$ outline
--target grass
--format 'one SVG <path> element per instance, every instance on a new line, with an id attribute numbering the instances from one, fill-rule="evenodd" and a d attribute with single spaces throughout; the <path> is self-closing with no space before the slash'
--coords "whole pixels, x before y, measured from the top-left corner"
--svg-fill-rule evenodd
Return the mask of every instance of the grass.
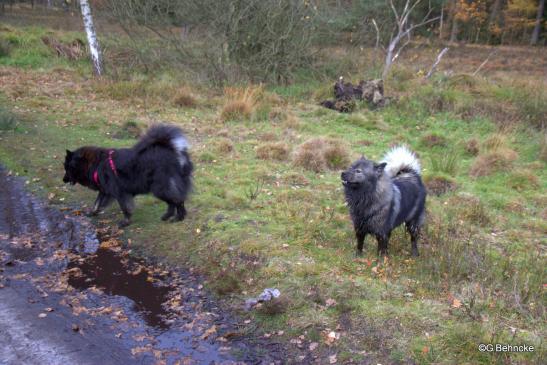
<path id="1" fill-rule="evenodd" d="M 151 196 L 137 196 L 134 223 L 125 233 L 136 253 L 157 256 L 170 264 L 191 267 L 206 278 L 205 286 L 238 310 L 245 299 L 271 286 L 281 290 L 282 301 L 242 315 L 251 319 L 265 332 L 285 331 L 281 339 L 289 343 L 300 336 L 311 342 L 319 342 L 318 356 L 338 353 L 338 360 L 353 358 L 355 363 L 372 356 L 379 363 L 540 363 L 545 354 L 545 262 L 543 237 L 545 230 L 545 136 L 529 118 L 507 127 L 509 111 L 497 114 L 480 103 L 521 101 L 520 85 L 467 77 L 451 84 L 439 77 L 428 84 L 414 77 L 411 66 L 398 65 L 397 73 L 386 87 L 386 93 L 399 93 L 399 102 L 374 112 L 361 109 L 349 116 L 318 108 L 313 96 L 319 85 L 315 82 L 272 87 L 240 86 L 215 93 L 199 87 L 190 88 L 199 104 L 180 107 L 172 98 L 181 83 L 164 74 L 146 75 L 134 74 L 126 79 L 89 80 L 89 61 L 67 61 L 45 51 L 36 39 L 51 32 L 67 41 L 75 35 L 36 27 L 12 27 L 8 35 L 26 44 L 24 51 L 16 43 L 7 57 L 0 57 L 0 161 L 15 173 L 41 179 L 29 185 L 44 197 L 53 192 L 52 205 L 83 207 L 91 205 L 94 194 L 84 188 L 62 185 L 64 150 L 86 145 L 121 147 L 131 146 L 139 132 L 158 119 L 182 126 L 190 138 L 195 166 L 195 190 L 187 204 L 188 216 L 182 224 L 165 224 L 158 220 L 166 207 Z M 428 217 L 419 259 L 409 257 L 410 242 L 402 228 L 392 235 L 390 257 L 382 261 L 375 255 L 374 242 L 368 238 L 366 256 L 356 259 L 353 255 L 355 242 L 338 172 L 361 153 L 377 161 L 391 145 L 406 143 L 420 155 L 426 182 L 440 193 L 428 195 Z M 481 353 L 476 348 L 480 342 L 523 343 L 536 345 L 535 353 Z M 121 213 L 113 206 L 98 220 L 115 222 Z M 527 107 L 533 117 L 536 104 L 514 107 L 518 116 Z M 328 337 L 331 330 L 341 335 L 330 344 Z M 24 63 L 25 55 L 32 55 L 33 63 Z M 532 101 L 542 97 L 533 92 Z"/>

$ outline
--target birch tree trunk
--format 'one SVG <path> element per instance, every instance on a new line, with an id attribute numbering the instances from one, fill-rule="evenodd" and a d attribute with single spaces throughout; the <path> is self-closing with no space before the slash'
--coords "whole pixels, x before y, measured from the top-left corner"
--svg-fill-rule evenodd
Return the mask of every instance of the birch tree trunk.
<path id="1" fill-rule="evenodd" d="M 94 75 L 101 76 L 103 72 L 102 58 L 98 41 L 96 34 L 94 25 L 91 13 L 91 9 L 88 0 L 80 0 L 80 5 L 85 28 L 89 45 L 93 65 Z"/>
<path id="2" fill-rule="evenodd" d="M 536 23 L 533 30 L 531 39 L 530 44 L 532 45 L 536 45 L 538 41 L 541 28 L 541 24 L 542 22 L 545 3 L 545 0 L 540 0 L 538 6 L 538 11 L 536 21 Z"/>

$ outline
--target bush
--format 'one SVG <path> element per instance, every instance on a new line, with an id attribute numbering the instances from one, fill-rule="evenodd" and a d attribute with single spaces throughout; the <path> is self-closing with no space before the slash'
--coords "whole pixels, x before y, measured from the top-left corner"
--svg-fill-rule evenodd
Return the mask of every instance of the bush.
<path id="1" fill-rule="evenodd" d="M 250 78 L 277 82 L 289 79 L 298 68 L 309 65 L 313 52 L 313 40 L 317 33 L 316 24 L 320 19 L 316 9 L 306 1 L 282 0 L 267 1 L 257 0 L 224 1 L 212 0 L 158 0 L 154 1 L 108 0 L 105 3 L 105 14 L 126 25 L 134 23 L 146 26 L 169 38 L 172 48 L 180 51 L 185 59 L 196 55 L 194 45 L 169 31 L 170 27 L 183 25 L 190 30 L 198 30 L 203 49 L 203 58 L 210 66 L 208 72 L 214 79 L 228 79 L 228 72 L 246 74 Z"/>

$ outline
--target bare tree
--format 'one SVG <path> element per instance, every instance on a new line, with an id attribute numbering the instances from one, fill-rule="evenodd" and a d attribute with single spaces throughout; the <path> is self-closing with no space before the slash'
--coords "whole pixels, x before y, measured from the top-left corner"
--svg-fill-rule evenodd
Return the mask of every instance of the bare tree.
<path id="1" fill-rule="evenodd" d="M 538 5 L 538 9 L 536 21 L 533 31 L 530 44 L 532 45 L 536 45 L 538 41 L 542 22 L 545 3 L 545 0 L 540 0 Z"/>
<path id="2" fill-rule="evenodd" d="M 80 5 L 85 28 L 89 45 L 90 52 L 93 64 L 93 68 L 95 75 L 100 76 L 103 74 L 102 57 L 98 41 L 96 34 L 90 7 L 88 0 L 80 0 Z"/>
<path id="3" fill-rule="evenodd" d="M 437 20 L 441 17 L 430 18 L 431 8 L 427 13 L 420 23 L 415 24 L 411 24 L 410 19 L 412 12 L 421 0 L 415 0 L 412 4 L 410 0 L 406 0 L 405 5 L 401 13 L 398 12 L 392 0 L 388 0 L 394 15 L 396 25 L 395 34 L 391 38 L 387 49 L 383 72 L 382 73 L 382 79 L 386 78 L 393 63 L 399 56 L 401 52 L 410 41 L 412 31 L 417 28 Z M 405 43 L 400 45 L 401 40 L 405 39 Z"/>

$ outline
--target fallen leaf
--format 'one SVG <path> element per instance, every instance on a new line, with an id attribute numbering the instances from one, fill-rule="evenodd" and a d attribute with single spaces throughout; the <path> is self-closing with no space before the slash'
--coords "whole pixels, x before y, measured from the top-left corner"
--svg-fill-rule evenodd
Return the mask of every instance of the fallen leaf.
<path id="1" fill-rule="evenodd" d="M 335 364 L 337 361 L 337 355 L 335 354 L 330 356 L 329 357 L 329 363 L 331 364 Z"/>
<path id="2" fill-rule="evenodd" d="M 337 303 L 335 299 L 329 298 L 326 301 L 326 306 L 329 307 L 335 306 Z"/>
<path id="3" fill-rule="evenodd" d="M 452 302 L 452 306 L 453 308 L 457 308 L 461 307 L 462 303 L 459 299 L 455 298 L 454 298 Z"/>
<path id="4" fill-rule="evenodd" d="M 313 343 L 310 343 L 309 347 L 309 351 L 314 351 L 319 345 L 319 343 L 315 342 L 311 342 Z"/>
<path id="5" fill-rule="evenodd" d="M 204 340 L 206 339 L 213 334 L 217 332 L 216 327 L 216 325 L 214 325 L 205 331 L 201 337 L 202 340 Z"/>

